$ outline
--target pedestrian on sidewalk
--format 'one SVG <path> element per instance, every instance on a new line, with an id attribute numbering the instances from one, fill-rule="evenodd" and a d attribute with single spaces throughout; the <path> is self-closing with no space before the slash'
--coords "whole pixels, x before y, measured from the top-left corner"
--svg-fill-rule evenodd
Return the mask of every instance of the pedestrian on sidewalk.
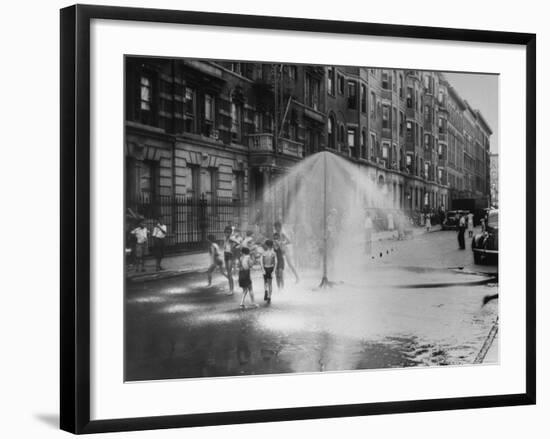
<path id="1" fill-rule="evenodd" d="M 466 223 L 466 219 L 464 215 L 461 215 L 458 222 L 458 239 L 459 247 L 461 250 L 465 249 L 465 237 Z"/>
<path id="2" fill-rule="evenodd" d="M 155 226 L 152 233 L 153 241 L 153 253 L 155 258 L 156 264 L 156 271 L 161 271 L 162 269 L 161 262 L 164 257 L 165 240 L 167 233 L 167 226 L 162 222 L 161 217 L 157 218 Z"/>
<path id="3" fill-rule="evenodd" d="M 272 277 L 273 273 L 277 268 L 277 256 L 274 250 L 273 245 L 273 241 L 268 239 L 265 243 L 266 250 L 265 251 L 260 259 L 260 263 L 264 279 L 264 300 L 269 304 L 271 303 L 272 287 Z"/>
<path id="4" fill-rule="evenodd" d="M 214 235 L 208 235 L 207 238 L 209 245 L 210 265 L 207 271 L 208 281 L 208 285 L 206 286 L 211 286 L 212 282 L 212 274 L 216 268 L 219 268 L 220 272 L 226 277 L 223 267 L 223 261 L 220 249 L 217 243 Z"/>
<path id="5" fill-rule="evenodd" d="M 275 271 L 278 290 L 280 293 L 284 288 L 284 273 L 285 263 L 283 251 L 281 241 L 281 237 L 278 233 L 274 233 L 273 238 L 273 247 L 277 257 L 277 267 Z"/>
<path id="6" fill-rule="evenodd" d="M 245 299 L 248 293 L 253 307 L 258 307 L 254 300 L 253 288 L 250 273 L 252 262 L 250 256 L 250 251 L 248 247 L 243 247 L 241 250 L 241 254 L 239 262 L 239 270 L 238 274 L 239 282 L 239 286 L 243 289 L 243 293 L 240 305 L 240 308 L 245 308 Z"/>
<path id="7" fill-rule="evenodd" d="M 138 225 L 135 229 L 131 231 L 131 234 L 135 236 L 136 242 L 135 252 L 136 260 L 136 272 L 145 272 L 144 263 L 144 257 L 147 246 L 148 238 L 148 231 L 145 225 L 144 221 L 140 221 Z"/>
<path id="8" fill-rule="evenodd" d="M 389 231 L 393 231 L 394 229 L 394 218 L 392 213 L 390 211 L 387 215 L 388 229 Z"/>
<path id="9" fill-rule="evenodd" d="M 425 220 L 426 230 L 428 232 L 430 232 L 431 228 L 431 214 L 427 212 Z"/>
<path id="10" fill-rule="evenodd" d="M 225 267 L 229 285 L 229 295 L 232 295 L 234 292 L 234 287 L 233 270 L 235 258 L 234 254 L 236 246 L 240 243 L 234 238 L 233 232 L 233 228 L 229 225 L 224 228 L 224 242 L 223 246 Z"/>
<path id="11" fill-rule="evenodd" d="M 474 227 L 474 217 L 473 213 L 469 212 L 467 216 L 468 235 L 470 239 L 473 235 Z"/>

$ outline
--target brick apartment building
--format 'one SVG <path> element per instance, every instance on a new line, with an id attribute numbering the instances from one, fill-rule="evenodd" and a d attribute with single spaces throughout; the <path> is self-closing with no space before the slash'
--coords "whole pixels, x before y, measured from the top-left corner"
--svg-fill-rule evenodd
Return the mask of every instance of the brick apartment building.
<path id="1" fill-rule="evenodd" d="M 424 209 L 450 208 L 452 198 L 487 198 L 490 191 L 489 139 L 492 131 L 482 115 L 461 98 L 443 74 L 437 72 L 353 67 L 249 63 L 200 60 L 126 57 L 125 177 L 126 208 L 147 218 L 162 216 L 169 229 L 169 244 L 186 249 L 202 245 L 208 232 L 220 237 L 224 226 L 229 222 L 243 225 L 272 223 L 275 218 L 284 218 L 285 199 L 291 192 L 274 195 L 267 189 L 274 180 L 303 158 L 323 150 L 331 151 L 358 164 L 371 179 L 384 187 L 388 195 L 383 205 L 370 207 L 416 211 Z"/>

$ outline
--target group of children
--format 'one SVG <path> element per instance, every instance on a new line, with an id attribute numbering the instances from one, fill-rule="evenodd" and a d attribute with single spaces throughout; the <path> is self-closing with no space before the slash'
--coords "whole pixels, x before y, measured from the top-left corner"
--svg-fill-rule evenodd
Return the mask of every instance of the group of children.
<path id="1" fill-rule="evenodd" d="M 298 280 L 298 276 L 292 262 L 291 252 L 291 243 L 287 235 L 283 232 L 281 222 L 276 222 L 272 239 L 255 238 L 253 231 L 248 231 L 244 238 L 229 225 L 224 229 L 224 237 L 222 248 L 217 244 L 215 236 L 211 235 L 207 237 L 210 245 L 209 252 L 211 259 L 211 264 L 207 271 L 209 287 L 212 282 L 212 275 L 217 267 L 228 280 L 229 286 L 229 295 L 234 294 L 234 284 L 233 273 L 235 269 L 238 273 L 238 284 L 243 291 L 240 307 L 245 309 L 245 300 L 248 295 L 253 307 L 258 307 L 254 299 L 253 286 L 251 276 L 252 266 L 259 265 L 263 274 L 264 284 L 264 300 L 267 304 L 271 303 L 274 275 L 279 291 L 284 290 L 284 280 L 285 258 Z"/>

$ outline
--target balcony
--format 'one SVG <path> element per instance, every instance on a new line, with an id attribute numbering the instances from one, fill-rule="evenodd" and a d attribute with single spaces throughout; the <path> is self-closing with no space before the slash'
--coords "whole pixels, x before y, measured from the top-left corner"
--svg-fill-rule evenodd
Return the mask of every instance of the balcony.
<path id="1" fill-rule="evenodd" d="M 273 143 L 273 134 L 269 133 L 263 133 L 259 134 L 248 135 L 249 148 L 250 152 L 257 153 L 270 153 L 274 152 Z M 278 153 L 297 158 L 302 158 L 304 149 L 302 143 L 297 142 L 287 139 L 279 138 Z"/>
<path id="2" fill-rule="evenodd" d="M 380 94 L 381 98 L 387 100 L 391 101 L 392 99 L 392 90 L 390 89 L 382 89 Z"/>
<path id="3" fill-rule="evenodd" d="M 407 119 L 416 119 L 416 115 L 417 113 L 414 107 L 413 108 L 409 108 L 407 107 L 405 111 L 405 115 Z"/>
<path id="4" fill-rule="evenodd" d="M 389 139 L 393 138 L 392 137 L 392 129 L 388 127 L 384 128 L 383 126 L 382 130 L 381 135 L 382 133 L 382 138 Z"/>
<path id="5" fill-rule="evenodd" d="M 439 142 L 440 141 L 447 142 L 447 131 L 445 130 L 439 130 L 438 135 Z"/>

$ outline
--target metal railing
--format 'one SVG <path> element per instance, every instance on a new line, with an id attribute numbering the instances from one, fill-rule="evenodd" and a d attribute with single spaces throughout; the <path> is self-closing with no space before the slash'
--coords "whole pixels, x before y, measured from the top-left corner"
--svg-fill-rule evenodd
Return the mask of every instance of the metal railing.
<path id="1" fill-rule="evenodd" d="M 205 245 L 207 236 L 211 234 L 215 236 L 217 240 L 223 240 L 223 229 L 229 224 L 236 224 L 240 225 L 246 222 L 248 218 L 248 209 L 244 201 L 218 197 L 214 198 L 204 195 L 200 197 L 186 196 L 160 196 L 153 198 L 146 195 L 139 195 L 126 200 L 126 232 L 131 231 L 141 219 L 151 232 L 158 217 L 167 227 L 167 234 L 165 243 L 167 251 L 193 250 L 202 249 Z"/>

